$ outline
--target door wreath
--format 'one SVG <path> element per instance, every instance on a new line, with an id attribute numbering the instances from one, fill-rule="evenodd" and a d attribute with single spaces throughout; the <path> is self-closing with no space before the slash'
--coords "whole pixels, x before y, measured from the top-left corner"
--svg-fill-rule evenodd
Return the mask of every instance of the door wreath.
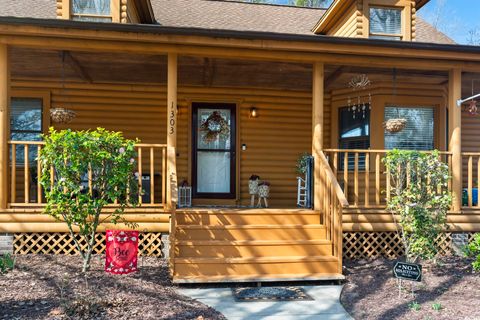
<path id="1" fill-rule="evenodd" d="M 224 139 L 228 139 L 230 134 L 230 129 L 228 123 L 224 117 L 217 111 L 213 111 L 211 115 L 202 123 L 200 127 L 200 131 L 204 133 L 203 139 L 205 143 L 209 143 L 215 141 L 219 137 Z"/>

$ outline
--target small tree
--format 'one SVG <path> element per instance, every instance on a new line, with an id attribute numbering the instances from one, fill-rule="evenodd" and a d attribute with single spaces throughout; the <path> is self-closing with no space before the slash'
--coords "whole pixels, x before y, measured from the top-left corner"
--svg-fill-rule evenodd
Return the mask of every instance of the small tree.
<path id="1" fill-rule="evenodd" d="M 92 131 L 76 131 L 68 130 L 56 131 L 50 127 L 49 135 L 44 135 L 45 146 L 39 155 L 42 167 L 41 183 L 44 189 L 47 202 L 45 213 L 59 220 L 65 221 L 76 246 L 83 260 L 83 272 L 89 270 L 91 257 L 95 241 L 95 237 L 98 225 L 107 219 L 114 223 L 119 221 L 124 210 L 129 205 L 135 205 L 138 200 L 138 185 L 133 173 L 135 161 L 135 141 L 124 139 L 121 133 L 108 131 L 102 128 Z M 106 205 L 114 203 L 115 199 L 118 205 L 113 213 L 101 220 L 100 215 Z M 82 238 L 86 243 L 86 249 L 82 250 L 81 242 Z M 53 167 L 53 178 L 50 174 Z M 75 232 L 78 228 L 78 237 Z M 128 193 L 132 194 L 131 198 Z"/>
<path id="2" fill-rule="evenodd" d="M 433 258 L 438 252 L 437 238 L 446 226 L 446 216 L 451 204 L 451 194 L 448 189 L 449 171 L 447 165 L 441 161 L 438 152 L 424 153 L 413 151 L 406 151 L 394 150 L 389 152 L 384 160 L 387 171 L 390 175 L 392 187 L 392 195 L 386 206 L 392 214 L 400 217 L 397 222 L 406 256 L 408 262 L 415 262 L 418 258 L 427 259 Z"/>

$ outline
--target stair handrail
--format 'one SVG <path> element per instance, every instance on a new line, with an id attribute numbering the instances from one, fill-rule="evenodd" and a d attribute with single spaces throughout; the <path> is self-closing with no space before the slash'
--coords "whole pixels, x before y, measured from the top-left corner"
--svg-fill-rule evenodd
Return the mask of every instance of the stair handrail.
<path id="1" fill-rule="evenodd" d="M 338 273 L 342 274 L 343 242 L 343 235 L 342 216 L 343 208 L 350 206 L 340 185 L 337 180 L 323 151 L 319 153 L 320 167 L 321 167 L 320 180 L 320 192 L 323 196 L 322 202 L 319 204 L 320 211 L 323 216 L 323 223 L 325 224 L 327 233 L 327 238 L 332 241 L 332 246 L 333 256 L 337 258 Z"/>
<path id="2" fill-rule="evenodd" d="M 324 169 L 326 176 L 332 184 L 332 186 L 334 189 L 337 198 L 342 208 L 348 207 L 349 203 L 344 193 L 342 188 L 338 182 L 338 181 L 330 166 L 326 157 L 323 151 L 321 152 L 320 153 L 320 159 L 322 166 Z"/>

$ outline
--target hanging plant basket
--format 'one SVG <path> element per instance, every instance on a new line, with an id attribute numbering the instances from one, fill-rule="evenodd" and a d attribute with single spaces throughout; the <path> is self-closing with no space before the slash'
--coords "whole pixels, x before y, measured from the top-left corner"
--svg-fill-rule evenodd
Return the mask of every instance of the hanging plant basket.
<path id="1" fill-rule="evenodd" d="M 218 111 L 213 111 L 211 115 L 204 121 L 200 127 L 200 131 L 201 131 L 205 134 L 203 138 L 205 143 L 209 143 L 215 141 L 219 138 L 228 139 L 230 133 L 230 129 L 227 121 L 221 115 Z"/>
<path id="2" fill-rule="evenodd" d="M 406 119 L 402 118 L 398 118 L 396 119 L 390 119 L 384 122 L 383 125 L 384 128 L 387 132 L 392 133 L 396 133 L 401 131 L 406 127 L 407 121 Z"/>
<path id="3" fill-rule="evenodd" d="M 76 114 L 74 111 L 63 108 L 55 108 L 50 110 L 50 114 L 51 118 L 54 123 L 63 124 L 67 124 L 71 122 L 76 116 Z"/>

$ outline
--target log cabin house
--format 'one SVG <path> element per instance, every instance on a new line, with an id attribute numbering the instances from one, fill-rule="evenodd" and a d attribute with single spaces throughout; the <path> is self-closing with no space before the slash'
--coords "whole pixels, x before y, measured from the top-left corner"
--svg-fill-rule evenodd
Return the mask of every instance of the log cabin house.
<path id="1" fill-rule="evenodd" d="M 458 45 L 416 15 L 429 0 L 336 0 L 326 9 L 204 0 L 4 0 L 0 9 L 0 233 L 12 237 L 15 253 L 71 253 L 75 251 L 64 224 L 41 214 L 44 201 L 37 177 L 39 170 L 35 155 L 42 146 L 40 135 L 50 127 L 80 129 L 102 127 L 124 133 L 125 137 L 141 139 L 138 149 L 139 184 L 147 190 L 140 207 L 126 210 L 126 218 L 137 223 L 142 234 L 141 253 L 161 255 L 161 235 L 170 233 L 170 258 L 173 280 L 179 282 L 252 281 L 326 279 L 342 279 L 342 257 L 393 256 L 401 253 L 395 223 L 384 207 L 389 185 L 381 160 L 387 149 L 441 150 L 442 159 L 449 164 L 454 201 L 448 217 L 449 229 L 442 240 L 446 251 L 452 236 L 480 231 L 480 205 L 477 194 L 480 184 L 480 118 L 471 115 L 456 101 L 480 91 L 480 47 Z M 313 209 L 296 208 L 297 186 L 295 167 L 297 157 L 306 151 L 314 155 Z M 248 179 L 254 173 L 271 183 L 269 208 L 250 208 Z M 228 122 L 228 134 L 214 143 L 204 142 L 199 126 L 215 110 Z M 177 208 L 177 186 L 184 180 L 192 186 L 193 208 Z M 404 131 L 394 134 L 385 131 L 382 122 L 400 116 L 408 120 Z M 54 122 L 50 112 L 59 108 L 75 111 L 76 117 L 68 124 Z M 103 239 L 99 235 L 97 253 L 103 250 Z M 100 230 L 112 227 L 108 222 Z"/>

